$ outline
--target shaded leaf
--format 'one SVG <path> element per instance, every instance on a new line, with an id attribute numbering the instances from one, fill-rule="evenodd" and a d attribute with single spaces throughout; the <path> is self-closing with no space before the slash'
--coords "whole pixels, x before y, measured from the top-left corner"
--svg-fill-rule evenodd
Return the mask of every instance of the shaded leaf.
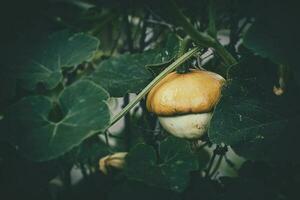
<path id="1" fill-rule="evenodd" d="M 148 63 L 151 58 L 147 56 L 147 54 L 125 54 L 117 57 L 111 58 L 106 60 L 102 62 L 97 66 L 96 71 L 92 74 L 91 79 L 96 83 L 102 86 L 109 92 L 111 96 L 116 97 L 120 97 L 130 92 L 138 92 L 141 88 L 145 87 L 148 82 L 149 82 L 151 78 L 151 74 L 145 69 L 145 65 Z"/>
<path id="2" fill-rule="evenodd" d="M 154 76 L 158 75 L 164 68 L 166 68 L 175 57 L 177 54 L 179 50 L 179 43 L 178 39 L 175 35 L 171 34 L 170 34 L 167 39 L 165 44 L 164 44 L 162 48 L 152 50 L 153 58 L 152 62 L 147 64 L 146 67 L 148 70 L 152 72 Z"/>
<path id="3" fill-rule="evenodd" d="M 263 66 L 257 65 L 252 68 L 247 74 L 238 78 L 237 74 L 248 71 L 243 68 L 247 66 L 238 66 L 230 71 L 232 79 L 228 81 L 222 92 L 222 97 L 219 103 L 216 107 L 210 124 L 209 133 L 209 137 L 211 141 L 219 144 L 224 143 L 232 146 L 237 153 L 249 159 L 262 160 L 274 160 L 290 159 L 293 154 L 289 154 L 293 151 L 291 148 L 283 148 L 283 146 L 290 147 L 292 141 L 290 137 L 294 134 L 292 126 L 296 119 L 299 112 L 297 104 L 297 97 L 292 93 L 279 97 L 272 93 L 272 79 L 269 74 L 258 70 L 263 70 Z M 287 153 L 291 156 L 281 156 Z M 286 105 L 290 105 L 287 109 Z"/>
<path id="4" fill-rule="evenodd" d="M 194 200 L 199 199 L 212 200 L 219 199 L 217 198 L 220 194 L 221 188 L 221 185 L 216 181 L 218 180 L 213 180 L 205 178 L 200 174 L 200 173 L 196 172 L 192 174 L 192 179 L 191 183 L 187 189 L 187 190 L 184 191 L 183 195 L 185 200 Z"/>
<path id="5" fill-rule="evenodd" d="M 89 81 L 80 81 L 65 89 L 60 95 L 57 101 L 43 96 L 33 96 L 24 98 L 11 107 L 7 116 L 5 116 L 6 123 L 9 124 L 9 131 L 17 136 L 16 143 L 19 147 L 22 154 L 32 159 L 40 161 L 53 159 L 67 152 L 87 138 L 98 132 L 103 130 L 108 126 L 110 118 L 108 107 L 105 102 L 108 98 L 108 95 L 104 89 Z M 55 104 L 59 105 L 63 116 L 57 122 L 49 120 L 49 115 L 53 109 Z"/>
<path id="6" fill-rule="evenodd" d="M 297 7 L 296 2 L 289 1 L 284 3 L 280 2 L 270 2 L 264 11 L 261 15 L 252 26 L 244 37 L 244 44 L 250 49 L 256 53 L 264 57 L 268 58 L 274 62 L 279 64 L 288 65 L 292 67 L 296 75 L 296 79 L 299 80 L 299 73 L 300 71 L 298 65 L 298 52 L 300 51 L 299 47 L 300 39 L 299 41 L 300 28 L 296 25 L 300 16 Z"/>
<path id="7" fill-rule="evenodd" d="M 10 73 L 6 73 L 0 72 L 0 114 L 3 110 L 2 109 L 6 107 L 10 102 L 15 95 L 16 85 L 16 79 Z"/>
<path id="8" fill-rule="evenodd" d="M 78 34 L 72 34 L 66 31 L 61 31 L 55 33 L 42 41 L 37 45 L 33 47 L 32 46 L 28 47 L 28 55 L 25 54 L 23 62 L 17 66 L 18 77 L 21 81 L 23 87 L 27 89 L 31 90 L 35 89 L 36 85 L 39 83 L 43 84 L 46 89 L 52 89 L 63 79 L 62 72 L 63 68 L 68 68 L 73 67 L 91 59 L 94 53 L 99 46 L 99 42 L 96 38 L 86 35 L 80 33 Z"/>
<path id="9" fill-rule="evenodd" d="M 153 75 L 146 69 L 150 69 L 154 73 L 160 72 L 160 70 L 168 64 L 174 57 L 178 50 L 178 40 L 174 35 L 170 35 L 164 47 L 156 49 L 146 51 L 142 53 L 132 54 L 125 54 L 115 57 L 106 60 L 102 62 L 96 67 L 96 71 L 92 74 L 91 79 L 98 84 L 102 86 L 114 97 L 119 97 L 123 96 L 127 93 L 137 93 L 149 83 Z"/>
<path id="10" fill-rule="evenodd" d="M 115 187 L 114 188 L 113 192 L 110 193 L 108 199 L 111 200 L 125 199 L 138 200 L 142 199 L 147 200 L 154 200 L 152 199 L 161 200 L 171 199 L 174 200 L 178 200 L 180 199 L 179 195 L 175 192 L 155 187 L 152 187 L 148 185 L 142 184 L 140 182 L 134 181 L 127 181 L 122 184 Z"/>
<path id="11" fill-rule="evenodd" d="M 91 163 L 98 168 L 99 157 L 100 158 L 101 158 L 109 154 L 110 154 L 109 147 L 97 137 L 95 138 L 88 139 L 81 144 L 78 148 L 78 152 L 77 157 L 78 161 L 82 163 Z"/>
<path id="12" fill-rule="evenodd" d="M 239 141 L 249 142 L 249 141 L 253 140 L 252 142 L 263 140 L 269 135 L 265 132 L 269 129 L 273 133 L 268 137 L 276 137 L 273 132 L 276 130 L 277 134 L 280 134 L 287 122 L 287 120 L 281 117 L 279 113 L 276 113 L 267 107 L 268 102 L 265 102 L 264 99 L 259 99 L 254 92 L 260 92 L 256 90 L 255 81 L 243 82 L 233 80 L 223 89 L 223 97 L 215 109 L 213 119 L 212 119 L 209 131 L 210 135 L 210 139 L 214 142 L 219 143 L 224 142 L 231 145 Z M 252 92 L 248 90 L 252 88 Z"/>
<path id="13" fill-rule="evenodd" d="M 127 164 L 125 171 L 126 175 L 131 179 L 138 180 L 150 185 L 162 188 L 169 189 L 180 192 L 184 190 L 187 186 L 189 182 L 190 178 L 190 172 L 198 169 L 197 156 L 190 151 L 189 147 L 189 143 L 183 140 L 172 137 L 169 137 L 163 141 L 160 146 L 160 159 L 157 158 L 155 150 L 151 146 L 144 144 L 140 144 L 136 146 L 131 150 L 126 158 Z"/>

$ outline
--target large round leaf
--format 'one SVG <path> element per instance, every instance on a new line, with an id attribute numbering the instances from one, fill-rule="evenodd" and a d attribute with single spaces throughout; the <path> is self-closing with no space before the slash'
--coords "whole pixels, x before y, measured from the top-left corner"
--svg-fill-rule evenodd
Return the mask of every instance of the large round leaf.
<path id="1" fill-rule="evenodd" d="M 125 172 L 128 178 L 141 181 L 149 185 L 181 192 L 186 188 L 190 180 L 190 172 L 193 171 L 198 170 L 198 159 L 196 155 L 190 151 L 189 142 L 173 137 L 169 137 L 161 143 L 160 148 L 160 154 L 158 159 L 155 150 L 151 146 L 144 144 L 139 144 L 131 150 L 126 158 L 127 163 L 126 167 Z"/>
<path id="2" fill-rule="evenodd" d="M 62 68 L 67 67 L 72 67 L 80 64 L 91 59 L 99 45 L 99 40 L 93 37 L 80 33 L 74 35 L 67 31 L 61 31 L 53 34 L 37 44 L 32 45 L 29 47 L 24 47 L 25 50 L 22 61 L 22 64 L 18 64 L 17 69 L 18 78 L 22 81 L 22 86 L 27 89 L 32 90 L 35 88 L 38 83 L 43 84 L 46 89 L 52 89 L 63 79 L 62 72 Z"/>
<path id="3" fill-rule="evenodd" d="M 106 91 L 97 85 L 89 81 L 80 81 L 66 88 L 60 95 L 56 101 L 43 96 L 33 96 L 24 98 L 9 109 L 9 113 L 5 116 L 5 120 L 8 125 L 8 130 L 17 136 L 16 144 L 18 145 L 21 153 L 32 159 L 40 161 L 53 159 L 67 152 L 87 138 L 98 132 L 100 132 L 107 128 L 110 120 L 110 114 L 106 102 L 108 95 Z M 57 104 L 62 112 L 62 117 L 58 122 L 50 121 L 49 116 Z"/>
<path id="4" fill-rule="evenodd" d="M 299 98 L 292 90 L 281 96 L 276 96 L 272 91 L 272 87 L 275 82 L 270 73 L 266 68 L 267 62 L 251 62 L 247 60 L 248 64 L 243 64 L 233 67 L 229 72 L 229 76 L 233 79 L 229 79 L 222 92 L 222 97 L 215 109 L 212 118 L 209 129 L 209 137 L 211 141 L 219 144 L 224 143 L 232 146 L 237 153 L 249 159 L 260 160 L 290 160 L 293 156 L 293 146 L 297 145 L 295 123 L 299 117 L 299 108 L 298 104 Z"/>
<path id="5" fill-rule="evenodd" d="M 152 73 L 150 71 L 155 73 L 161 70 L 166 64 L 172 60 L 178 51 L 178 39 L 174 35 L 170 35 L 162 48 L 158 48 L 140 53 L 132 54 L 125 54 L 110 58 L 102 62 L 96 66 L 96 70 L 90 77 L 93 81 L 102 86 L 109 92 L 111 96 L 116 97 L 121 97 L 128 93 L 137 93 L 147 85 L 150 81 L 152 77 Z"/>

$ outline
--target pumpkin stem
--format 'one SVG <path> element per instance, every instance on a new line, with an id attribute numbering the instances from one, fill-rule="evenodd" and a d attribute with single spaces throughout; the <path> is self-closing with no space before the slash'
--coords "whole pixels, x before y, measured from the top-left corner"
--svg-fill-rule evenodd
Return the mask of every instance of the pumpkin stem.
<path id="1" fill-rule="evenodd" d="M 191 44 L 192 41 L 190 37 L 188 36 L 185 37 L 185 38 L 180 41 L 179 48 L 177 56 L 178 58 L 182 56 L 188 49 L 190 44 Z M 189 72 L 189 67 L 186 65 L 182 65 L 177 68 L 177 73 L 180 73 L 181 74 Z"/>
<path id="2" fill-rule="evenodd" d="M 190 72 L 189 67 L 190 66 L 185 65 L 181 65 L 183 66 L 178 67 L 176 71 L 176 72 L 180 74 L 184 74 Z"/>

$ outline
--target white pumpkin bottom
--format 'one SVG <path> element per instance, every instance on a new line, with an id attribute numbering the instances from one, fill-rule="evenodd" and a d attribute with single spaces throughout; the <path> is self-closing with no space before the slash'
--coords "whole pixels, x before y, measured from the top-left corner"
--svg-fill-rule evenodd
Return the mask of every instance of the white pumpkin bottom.
<path id="1" fill-rule="evenodd" d="M 196 139 L 200 138 L 204 135 L 207 130 L 210 121 L 212 117 L 212 113 L 199 113 L 195 114 L 189 114 L 177 116 L 158 116 L 160 123 L 164 129 L 173 135 L 180 138 L 192 139 Z"/>

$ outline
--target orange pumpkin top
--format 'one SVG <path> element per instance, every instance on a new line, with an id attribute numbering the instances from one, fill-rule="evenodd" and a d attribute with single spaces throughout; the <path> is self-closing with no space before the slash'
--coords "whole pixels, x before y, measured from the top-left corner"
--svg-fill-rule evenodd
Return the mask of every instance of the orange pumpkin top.
<path id="1" fill-rule="evenodd" d="M 187 73 L 181 74 L 174 72 L 170 73 L 157 84 L 151 90 L 148 94 L 146 104 L 148 110 L 161 116 L 168 116 L 177 114 L 192 113 L 197 113 L 210 112 L 218 101 L 221 95 L 221 88 L 225 81 L 223 77 L 215 73 L 207 71 L 196 70 L 192 70 Z"/>

